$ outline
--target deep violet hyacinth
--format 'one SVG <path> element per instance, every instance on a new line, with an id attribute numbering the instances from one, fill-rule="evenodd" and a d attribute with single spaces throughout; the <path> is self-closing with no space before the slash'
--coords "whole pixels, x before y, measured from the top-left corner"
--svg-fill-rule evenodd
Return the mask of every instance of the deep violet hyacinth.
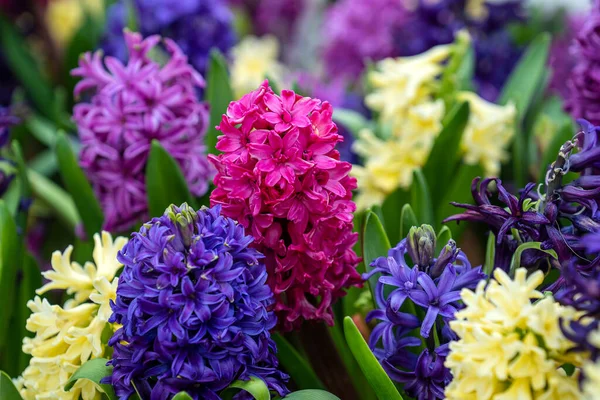
<path id="1" fill-rule="evenodd" d="M 277 369 L 276 346 L 269 333 L 276 323 L 276 317 L 270 309 L 274 301 L 272 292 L 266 283 L 267 277 L 262 254 L 249 246 L 253 240 L 236 221 L 220 215 L 221 207 L 203 208 L 196 212 L 185 204 L 179 207 L 171 205 L 163 215 L 143 225 L 118 255 L 118 259 L 124 266 L 119 279 L 116 301 L 111 303 L 113 311 L 111 321 L 122 325 L 108 343 L 114 347 L 114 354 L 109 364 L 113 366 L 112 383 L 120 399 L 126 399 L 134 392 L 133 383 L 144 399 L 155 400 L 168 399 L 180 391 L 185 391 L 194 399 L 221 399 L 218 393 L 236 379 L 247 380 L 253 375 L 263 379 L 270 389 L 283 396 L 288 392 L 284 384 L 288 377 Z M 246 399 L 244 393 L 235 398 Z"/>
<path id="2" fill-rule="evenodd" d="M 577 62 L 571 72 L 567 85 L 565 101 L 565 109 L 575 118 L 583 118 L 595 125 L 600 125 L 600 7 L 600 2 L 594 1 L 592 9 L 586 16 L 583 25 L 579 28 L 572 51 L 573 55 L 567 56 L 575 58 Z"/>
<path id="3" fill-rule="evenodd" d="M 544 184 L 537 191 L 531 190 L 536 186 L 531 182 L 521 193 L 519 199 L 504 188 L 499 180 L 495 180 L 498 192 L 498 199 L 505 205 L 499 206 L 492 203 L 492 192 L 489 186 L 490 180 L 475 179 L 471 188 L 476 205 L 452 203 L 456 206 L 467 210 L 463 213 L 450 217 L 445 221 L 475 221 L 487 224 L 496 237 L 495 260 L 495 267 L 508 271 L 513 253 L 522 244 L 528 242 L 539 242 L 542 249 L 556 252 L 556 258 L 545 253 L 534 249 L 525 250 L 521 259 L 521 265 L 532 269 L 554 267 L 565 271 L 573 266 L 580 271 L 584 271 L 595 262 L 591 242 L 600 230 L 600 141 L 598 137 L 599 128 L 584 120 L 578 120 L 581 128 L 572 140 L 566 142 L 560 149 L 556 159 L 548 168 Z M 563 286 L 566 276 L 561 276 L 550 289 L 557 290 Z M 577 177 L 568 183 L 564 178 L 568 172 L 576 173 Z"/>
<path id="4" fill-rule="evenodd" d="M 452 380 L 450 372 L 443 364 L 448 353 L 448 343 L 455 338 L 448 325 L 457 310 L 461 308 L 460 291 L 464 288 L 474 289 L 479 281 L 486 278 L 480 267 L 472 268 L 466 256 L 451 239 L 435 258 L 436 237 L 432 227 L 424 225 L 411 228 L 410 234 L 395 247 L 389 250 L 387 257 L 379 257 L 370 265 L 374 268 L 363 277 L 367 279 L 374 274 L 381 273 L 375 288 L 375 297 L 377 308 L 368 314 L 367 321 L 379 320 L 369 339 L 370 347 L 392 380 L 403 384 L 408 395 L 419 400 L 444 399 L 444 387 Z M 410 302 L 410 307 L 420 308 L 422 312 L 403 312 Z M 419 335 L 425 339 L 423 345 L 419 338 L 410 333 L 415 329 L 419 329 Z M 421 320 L 417 315 L 425 315 Z"/>
<path id="5" fill-rule="evenodd" d="M 345 294 L 345 288 L 360 284 L 361 279 L 355 268 L 359 260 L 352 248 L 357 240 L 357 234 L 352 232 L 355 205 L 352 201 L 352 190 L 356 188 L 356 180 L 348 175 L 352 165 L 341 161 L 335 146 L 341 139 L 332 120 L 332 108 L 329 103 L 296 94 L 292 91 L 283 90 L 281 96 L 274 93 L 266 80 L 258 89 L 231 103 L 218 128 L 222 133 L 216 146 L 222 153 L 217 156 L 208 156 L 218 171 L 214 181 L 216 188 L 211 194 L 211 204 L 222 204 L 224 215 L 236 219 L 255 239 L 255 246 L 264 254 L 271 287 L 276 297 L 275 309 L 281 329 L 289 330 L 299 326 L 303 320 L 321 320 L 333 325 L 332 302 Z"/>
<path id="6" fill-rule="evenodd" d="M 82 78 L 75 88 L 75 96 L 91 91 L 91 100 L 75 105 L 73 117 L 77 125 L 82 147 L 80 155 L 80 163 L 91 182 L 104 210 L 105 217 L 104 228 L 108 230 L 120 231 L 147 217 L 147 206 L 145 184 L 145 169 L 152 141 L 157 140 L 179 164 L 192 194 L 199 196 L 207 191 L 212 169 L 205 156 L 204 137 L 208 121 L 208 106 L 197 98 L 197 90 L 205 85 L 201 75 L 188 64 L 187 58 L 178 46 L 170 39 L 164 39 L 164 45 L 169 55 L 165 64 L 161 66 L 150 58 L 149 53 L 162 41 L 158 35 L 143 40 L 140 34 L 126 32 L 125 38 L 130 55 L 126 65 L 112 57 L 102 58 L 100 53 L 86 53 L 80 60 L 79 67 L 73 70 L 71 74 Z"/>
<path id="7" fill-rule="evenodd" d="M 140 33 L 145 36 L 157 34 L 172 39 L 188 57 L 190 64 L 201 73 L 205 73 L 210 50 L 214 47 L 225 53 L 234 45 L 236 37 L 233 27 L 233 16 L 224 0 L 133 0 L 132 4 L 137 15 Z M 106 54 L 125 61 L 127 54 L 127 46 L 123 39 L 122 32 L 127 25 L 128 17 L 127 1 L 119 0 L 110 7 L 107 12 L 106 33 L 101 46 Z"/>

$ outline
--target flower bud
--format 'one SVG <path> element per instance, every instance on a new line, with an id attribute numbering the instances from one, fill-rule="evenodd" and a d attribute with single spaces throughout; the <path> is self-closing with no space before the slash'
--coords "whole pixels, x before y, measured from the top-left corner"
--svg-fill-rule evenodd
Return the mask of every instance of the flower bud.
<path id="1" fill-rule="evenodd" d="M 439 256 L 436 260 L 431 270 L 430 274 L 432 278 L 436 278 L 441 275 L 447 265 L 454 262 L 460 250 L 458 249 L 454 240 L 450 239 L 441 251 Z"/>
<path id="2" fill-rule="evenodd" d="M 436 243 L 436 237 L 434 229 L 429 225 L 422 225 L 419 227 L 412 226 L 407 237 L 407 250 L 414 263 L 423 268 L 429 266 L 433 260 Z"/>

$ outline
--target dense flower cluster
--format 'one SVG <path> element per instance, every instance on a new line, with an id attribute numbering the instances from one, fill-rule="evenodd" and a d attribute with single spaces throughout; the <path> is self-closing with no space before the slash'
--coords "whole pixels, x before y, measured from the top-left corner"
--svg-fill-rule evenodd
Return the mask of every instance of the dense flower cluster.
<path id="1" fill-rule="evenodd" d="M 472 185 L 472 192 L 475 205 L 453 203 L 456 207 L 466 208 L 465 212 L 451 217 L 446 220 L 485 222 L 496 236 L 495 267 L 508 271 L 513 253 L 522 244 L 528 242 L 540 242 L 541 249 L 555 251 L 557 258 L 534 249 L 524 250 L 521 265 L 533 268 L 548 269 L 548 264 L 558 268 L 574 263 L 581 266 L 577 269 L 586 269 L 594 257 L 586 258 L 588 240 L 581 239 L 591 232 L 600 232 L 600 193 L 599 186 L 600 178 L 598 174 L 600 141 L 598 139 L 598 129 L 585 120 L 579 120 L 581 129 L 572 141 L 566 142 L 561 148 L 556 160 L 548 169 L 545 180 L 545 192 L 532 190 L 537 185 L 530 183 L 522 191 L 519 199 L 505 189 L 500 180 L 475 178 Z M 490 185 L 493 181 L 496 185 L 499 199 L 507 208 L 492 204 Z M 577 178 L 567 183 L 563 183 L 563 177 L 570 171 L 578 174 Z M 552 288 L 554 290 L 561 286 L 564 278 L 560 277 Z M 575 148 L 578 152 L 572 153 Z"/>
<path id="2" fill-rule="evenodd" d="M 339 160 L 339 153 L 333 148 L 341 139 L 331 118 L 332 109 L 328 102 L 301 96 L 285 89 L 280 96 L 274 93 L 265 81 L 258 89 L 231 103 L 218 128 L 223 134 L 218 140 L 217 149 L 224 153 L 210 158 L 218 171 L 215 180 L 216 189 L 211 193 L 211 204 L 223 204 L 223 214 L 238 220 L 254 238 L 257 248 L 265 254 L 269 282 L 277 300 L 276 309 L 282 329 L 288 330 L 298 326 L 303 320 L 314 319 L 333 324 L 331 305 L 335 299 L 345 294 L 345 289 L 361 282 L 355 268 L 359 260 L 352 249 L 358 237 L 353 231 L 352 214 L 356 208 L 351 199 L 357 181 L 347 175 L 352 165 Z"/>
<path id="3" fill-rule="evenodd" d="M 565 109 L 575 118 L 583 118 L 595 125 L 600 125 L 600 79 L 597 72 L 600 68 L 600 3 L 595 1 L 592 10 L 587 14 L 583 25 L 579 28 L 573 50 L 577 62 L 572 71 L 567 86 L 567 94 L 565 100 Z"/>
<path id="4" fill-rule="evenodd" d="M 112 383 L 120 399 L 127 399 L 134 392 L 133 383 L 144 399 L 166 399 L 181 391 L 186 391 L 195 399 L 220 399 L 219 392 L 237 379 L 246 380 L 253 375 L 263 379 L 271 389 L 284 396 L 287 392 L 284 382 L 288 377 L 277 369 L 276 347 L 268 332 L 276 323 L 275 315 L 269 309 L 274 300 L 272 293 L 266 283 L 267 275 L 261 253 L 249 247 L 254 239 L 244 234 L 244 228 L 231 219 L 220 215 L 220 207 L 204 208 L 197 212 L 184 204 L 180 207 L 170 206 L 163 215 L 143 225 L 119 254 L 118 259 L 125 265 L 119 280 L 116 301 L 112 303 L 113 315 L 110 321 L 122 325 L 108 343 L 115 348 L 110 363 L 113 367 Z"/>
<path id="5" fill-rule="evenodd" d="M 25 400 L 46 399 L 75 400 L 81 397 L 85 400 L 96 400 L 100 395 L 95 384 L 87 380 L 79 380 L 68 393 L 62 389 L 75 371 L 88 360 L 108 355 L 106 344 L 102 337 L 107 329 L 112 332 L 111 326 L 108 321 L 111 314 L 110 301 L 115 299 L 117 287 L 117 279 L 115 275 L 122 266 L 117 260 L 117 253 L 127 243 L 127 239 L 120 237 L 113 241 L 109 232 L 94 235 L 93 262 L 87 262 L 82 266 L 75 262 L 71 262 L 72 246 L 68 247 L 63 254 L 57 251 L 52 256 L 52 269 L 42 274 L 49 282 L 35 292 L 40 295 L 50 290 L 61 289 L 74 296 L 61 307 L 37 296 L 26 304 L 32 312 L 27 322 L 27 330 L 36 334 L 33 338 L 25 338 L 23 344 L 23 352 L 32 356 L 29 365 L 17 381 L 20 387 L 20 392 Z"/>
<path id="6" fill-rule="evenodd" d="M 559 320 L 572 320 L 575 316 L 575 310 L 560 305 L 550 296 L 545 296 L 535 289 L 543 282 L 544 274 L 538 270 L 528 277 L 526 268 L 518 268 L 513 281 L 501 268 L 494 271 L 494 280 L 480 282 L 474 292 L 465 288 L 460 295 L 467 307 L 457 313 L 455 321 L 450 322 L 450 326 L 460 339 L 450 343 L 450 351 L 445 364 L 450 368 L 453 378 L 445 393 L 448 400 L 473 398 L 482 399 L 523 399 L 540 398 L 574 400 L 582 398 L 577 379 L 579 371 L 569 376 L 562 367 L 568 363 L 577 367 L 581 365 L 580 354 L 568 351 L 574 346 L 561 332 Z"/>
<path id="7" fill-rule="evenodd" d="M 224 0 L 132 0 L 131 2 L 136 13 L 140 31 L 145 37 L 156 34 L 172 39 L 182 50 L 187 56 L 191 65 L 203 75 L 206 71 L 209 54 L 212 48 L 216 48 L 224 53 L 228 52 L 235 42 L 236 38 L 233 28 L 233 17 Z M 108 9 L 106 34 L 101 46 L 106 54 L 124 61 L 127 56 L 127 45 L 123 38 L 122 33 L 128 22 L 128 15 L 127 0 L 119 0 Z"/>
<path id="8" fill-rule="evenodd" d="M 444 364 L 448 351 L 448 343 L 456 337 L 448 328 L 448 323 L 453 320 L 456 311 L 462 307 L 460 303 L 460 292 L 462 288 L 474 289 L 479 281 L 485 278 L 480 267 L 472 268 L 466 256 L 452 240 L 444 245 L 438 257 L 434 257 L 436 242 L 435 232 L 430 226 L 424 225 L 419 228 L 412 227 L 409 236 L 389 251 L 387 257 L 379 257 L 371 265 L 373 270 L 365 275 L 365 279 L 376 273 L 381 273 L 375 289 L 375 297 L 378 308 L 368 314 L 367 321 L 375 319 L 380 320 L 370 336 L 369 345 L 391 378 L 404 385 L 404 389 L 408 395 L 419 400 L 444 399 L 444 389 L 452 378 Z M 412 330 L 420 327 L 420 336 L 426 339 L 423 344 L 419 338 L 410 335 Z M 422 309 L 421 313 L 413 311 L 415 307 Z M 413 310 L 410 314 L 400 310 L 410 310 L 412 306 Z M 425 315 L 422 321 L 416 315 Z M 406 260 L 412 261 L 412 267 Z"/>
<path id="9" fill-rule="evenodd" d="M 273 79 L 276 83 L 281 81 L 283 73 L 283 66 L 278 62 L 279 52 L 279 44 L 275 36 L 268 35 L 260 37 L 249 36 L 245 38 L 231 50 L 231 66 L 230 70 L 231 78 L 231 85 L 235 98 L 239 99 L 245 94 L 253 90 L 263 82 L 265 78 Z"/>
<path id="10" fill-rule="evenodd" d="M 207 190 L 212 170 L 205 156 L 204 136 L 208 121 L 208 106 L 197 99 L 197 90 L 204 86 L 204 79 L 187 63 L 187 58 L 172 40 L 165 38 L 164 43 L 170 55 L 163 67 L 152 60 L 149 54 L 160 43 L 160 37 L 152 36 L 143 40 L 138 33 L 124 33 L 129 51 L 129 62 L 125 65 L 115 58 L 108 57 L 103 61 L 100 54 L 85 54 L 71 74 L 83 78 L 75 88 L 75 96 L 89 90 L 94 92 L 90 101 L 75 105 L 73 117 L 77 125 L 82 144 L 80 163 L 89 178 L 100 201 L 105 214 L 104 229 L 119 231 L 131 227 L 135 222 L 147 217 L 147 203 L 145 187 L 145 168 L 152 141 L 156 140 L 170 153 L 180 166 L 193 195 L 202 196 Z"/>
<path id="11" fill-rule="evenodd" d="M 393 0 L 342 0 L 333 5 L 328 11 L 323 27 L 323 35 L 328 38 L 327 43 L 323 50 L 323 57 L 328 75 L 332 77 L 343 77 L 354 79 L 360 75 L 364 68 L 367 60 L 376 61 L 397 55 L 396 44 L 394 40 L 394 33 L 404 22 L 406 12 L 401 1 Z"/>

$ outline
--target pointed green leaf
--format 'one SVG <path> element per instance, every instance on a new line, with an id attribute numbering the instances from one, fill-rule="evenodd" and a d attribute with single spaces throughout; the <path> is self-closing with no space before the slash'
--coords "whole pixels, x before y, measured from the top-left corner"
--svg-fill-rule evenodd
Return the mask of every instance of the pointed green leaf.
<path id="1" fill-rule="evenodd" d="M 495 235 L 491 232 L 489 232 L 488 241 L 487 239 L 486 249 L 485 262 L 483 270 L 485 274 L 489 277 L 494 269 L 495 259 L 495 243 L 496 239 Z"/>
<path id="2" fill-rule="evenodd" d="M 15 297 L 16 291 L 15 284 L 17 272 L 21 267 L 22 253 L 22 247 L 20 237 L 17 233 L 17 227 L 15 221 L 11 215 L 3 200 L 0 200 L 0 304 L 3 304 L 0 308 L 0 348 L 4 345 L 15 345 L 6 342 L 11 319 L 15 310 Z"/>
<path id="3" fill-rule="evenodd" d="M 56 153 L 60 172 L 65 186 L 71 195 L 76 206 L 79 215 L 83 223 L 87 238 L 91 240 L 94 234 L 101 231 L 104 217 L 99 203 L 94 193 L 92 188 L 83 171 L 79 166 L 70 144 L 66 137 L 63 133 L 59 133 L 56 143 Z"/>
<path id="4" fill-rule="evenodd" d="M 449 227 L 445 225 L 443 225 L 441 229 L 438 232 L 436 239 L 436 254 L 439 254 L 446 245 L 452 238 L 452 233 Z"/>
<path id="5" fill-rule="evenodd" d="M 537 90 L 541 83 L 545 72 L 547 68 L 547 60 L 551 38 L 548 33 L 542 33 L 532 41 L 509 77 L 498 100 L 500 104 L 514 103 L 517 109 L 518 117 L 518 121 L 522 120 L 526 111 L 529 107 Z"/>
<path id="6" fill-rule="evenodd" d="M 4 371 L 0 371 L 0 399 L 5 400 L 23 400 L 19 393 L 17 389 L 14 385 L 11 379 Z"/>
<path id="7" fill-rule="evenodd" d="M 97 389 L 105 394 L 109 400 L 117 400 L 113 387 L 109 384 L 99 383 L 102 379 L 111 375 L 112 373 L 112 367 L 105 364 L 109 361 L 104 358 L 96 358 L 86 362 L 80 367 L 79 367 L 66 383 L 64 390 L 68 392 L 79 379 L 86 379 L 94 383 Z"/>
<path id="8" fill-rule="evenodd" d="M 434 224 L 433 209 L 432 210 L 431 198 L 427 182 L 421 170 L 415 170 L 413 177 L 413 183 L 411 187 L 411 205 L 415 213 L 417 220 L 422 224 Z"/>
<path id="9" fill-rule="evenodd" d="M 54 211 L 58 217 L 71 232 L 81 221 L 74 202 L 72 198 L 59 186 L 47 178 L 37 172 L 30 169 L 28 172 L 28 176 L 34 195 Z"/>
<path id="10" fill-rule="evenodd" d="M 209 153 L 216 154 L 219 152 L 215 148 L 217 141 L 217 137 L 219 134 L 215 127 L 220 124 L 222 115 L 226 113 L 227 107 L 234 97 L 229 81 L 229 76 L 227 70 L 227 63 L 224 57 L 217 49 L 211 50 L 207 74 L 206 100 L 210 106 L 210 121 L 206 137 L 206 144 Z"/>
<path id="11" fill-rule="evenodd" d="M 401 210 L 400 227 L 400 240 L 405 238 L 408 234 L 411 227 L 420 225 L 410 204 L 405 204 Z"/>
<path id="12" fill-rule="evenodd" d="M 226 388 L 222 394 L 227 396 L 235 389 L 243 390 L 247 392 L 256 400 L 270 400 L 270 393 L 268 388 L 265 382 L 261 379 L 255 376 L 251 376 L 249 380 L 244 381 L 238 380 L 230 384 L 228 388 Z"/>
<path id="13" fill-rule="evenodd" d="M 323 389 L 325 387 L 310 365 L 284 337 L 276 333 L 271 336 L 277 345 L 277 357 L 285 370 L 299 388 Z"/>
<path id="14" fill-rule="evenodd" d="M 452 109 L 445 119 L 442 130 L 436 139 L 423 170 L 423 174 L 429 186 L 431 197 L 434 201 L 439 200 L 449 185 L 461 160 L 460 149 L 460 143 L 469 118 L 469 103 L 463 102 Z"/>
<path id="15" fill-rule="evenodd" d="M 349 316 L 344 317 L 344 333 L 350 349 L 353 355 L 359 364 L 366 378 L 375 392 L 379 400 L 403 400 L 398 391 L 369 348 L 357 327 Z"/>
<path id="16" fill-rule="evenodd" d="M 383 216 L 383 222 L 386 232 L 391 243 L 398 243 L 401 238 L 400 232 L 401 218 L 401 211 L 404 205 L 409 203 L 411 198 L 411 192 L 402 188 L 399 188 L 386 198 L 381 208 Z"/>
<path id="17" fill-rule="evenodd" d="M 161 145 L 157 140 L 153 140 L 149 157 L 146 169 L 146 186 L 148 199 L 149 211 L 151 216 L 159 216 L 163 214 L 166 208 L 173 204 L 177 205 L 187 202 L 191 207 L 196 208 L 196 203 L 190 192 L 187 184 L 179 166 L 173 158 Z"/>
<path id="18" fill-rule="evenodd" d="M 376 258 L 383 256 L 387 256 L 388 251 L 391 247 L 389 240 L 377 215 L 369 210 L 366 213 L 365 219 L 364 232 L 362 236 L 362 252 L 366 271 L 369 272 L 373 269 L 370 265 Z M 374 274 L 368 280 L 373 299 L 375 299 L 374 293 L 377 282 L 379 278 L 380 274 Z"/>
<path id="19" fill-rule="evenodd" d="M 285 398 L 284 396 L 283 400 L 340 400 L 338 397 L 331 393 L 327 392 L 323 390 L 318 390 L 310 389 L 308 390 L 302 390 L 290 393 Z"/>
<path id="20" fill-rule="evenodd" d="M 436 216 L 439 222 L 450 216 L 461 212 L 461 210 L 451 205 L 450 202 L 467 203 L 472 203 L 471 186 L 473 179 L 479 176 L 483 176 L 483 169 L 478 165 L 461 164 L 461 165 L 451 182 L 446 193 L 444 193 L 438 206 L 438 210 Z M 462 223 L 457 225 L 452 225 L 453 238 L 458 241 L 464 229 L 467 224 Z"/>

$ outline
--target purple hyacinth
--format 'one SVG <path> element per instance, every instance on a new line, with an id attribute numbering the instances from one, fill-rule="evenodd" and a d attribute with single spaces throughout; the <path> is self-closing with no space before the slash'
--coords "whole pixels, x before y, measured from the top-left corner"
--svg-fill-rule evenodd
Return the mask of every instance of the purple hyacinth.
<path id="1" fill-rule="evenodd" d="M 134 0 L 132 4 L 137 14 L 140 34 L 146 36 L 157 34 L 173 40 L 187 56 L 193 67 L 201 73 L 205 73 L 210 50 L 214 47 L 225 53 L 234 45 L 236 39 L 233 27 L 233 16 L 224 0 Z M 127 55 L 127 47 L 123 37 L 122 32 L 127 23 L 127 8 L 125 0 L 119 0 L 107 10 L 107 25 L 106 34 L 101 46 L 107 55 L 113 56 L 124 61 Z"/>
<path id="2" fill-rule="evenodd" d="M 220 206 L 210 208 L 203 207 L 198 213 L 183 203 L 182 207 L 170 206 L 163 215 L 143 225 L 118 255 L 118 259 L 124 266 L 118 285 L 116 301 L 111 303 L 113 311 L 111 322 L 122 324 L 108 343 L 114 347 L 113 359 L 108 363 L 113 366 L 112 383 L 120 399 L 126 399 L 134 392 L 133 383 L 143 398 L 152 400 L 167 399 L 181 391 L 185 391 L 194 399 L 221 399 L 218 393 L 237 379 L 248 380 L 252 375 L 264 380 L 270 389 L 283 396 L 288 392 L 285 383 L 288 377 L 277 369 L 276 346 L 269 333 L 276 323 L 276 318 L 270 307 L 274 302 L 273 294 L 266 283 L 267 276 L 261 253 L 250 247 L 253 240 L 236 221 L 220 215 Z M 238 394 L 236 398 L 245 400 L 245 394 Z"/>
<path id="3" fill-rule="evenodd" d="M 595 248 L 591 243 L 600 233 L 600 141 L 598 137 L 599 128 L 584 120 L 578 120 L 581 128 L 572 140 L 566 142 L 560 149 L 556 159 L 548 168 L 544 184 L 537 192 L 531 191 L 536 185 L 530 182 L 522 192 L 520 199 L 506 191 L 499 180 L 484 180 L 479 185 L 480 177 L 474 180 L 472 190 L 475 205 L 453 203 L 456 207 L 466 208 L 465 212 L 446 219 L 446 221 L 473 221 L 487 224 L 496 237 L 495 258 L 495 267 L 508 271 L 514 251 L 522 244 L 529 242 L 539 242 L 542 250 L 553 250 L 556 254 L 557 258 L 535 249 L 524 250 L 521 259 L 521 265 L 532 269 L 554 267 L 564 271 L 575 265 L 577 270 L 586 271 L 593 262 L 588 253 Z M 497 183 L 498 197 L 505 207 L 492 204 L 489 184 L 493 181 Z M 549 289 L 555 291 L 563 286 L 567 277 L 562 275 Z M 563 178 L 569 172 L 578 174 L 571 182 L 564 182 Z"/>
<path id="4" fill-rule="evenodd" d="M 406 21 L 406 12 L 401 1 L 393 0 L 341 0 L 330 7 L 326 15 L 323 30 L 323 36 L 327 38 L 326 46 L 322 49 L 327 74 L 332 77 L 340 77 L 355 80 L 363 70 L 367 60 L 378 60 L 398 54 L 394 38 L 396 30 Z"/>
<path id="5" fill-rule="evenodd" d="M 126 65 L 111 56 L 103 60 L 100 53 L 93 54 L 87 53 L 80 60 L 79 66 L 71 73 L 82 78 L 75 88 L 75 95 L 79 96 L 82 92 L 93 91 L 91 99 L 75 106 L 73 117 L 77 125 L 82 144 L 80 163 L 91 182 L 104 210 L 105 216 L 104 229 L 120 231 L 129 228 L 136 222 L 147 217 L 147 205 L 145 185 L 145 168 L 152 141 L 157 140 L 179 164 L 193 195 L 200 196 L 206 193 L 213 172 L 205 156 L 204 137 L 208 121 L 208 109 L 206 104 L 198 100 L 197 91 L 205 85 L 201 75 L 190 66 L 182 50 L 170 39 L 163 40 L 169 56 L 163 67 L 152 60 L 149 54 L 161 41 L 160 36 L 152 36 L 144 40 L 138 33 L 124 33 L 130 59 Z"/>
<path id="6" fill-rule="evenodd" d="M 592 10 L 588 13 L 584 22 L 577 34 L 573 49 L 574 57 L 578 62 L 573 69 L 567 84 L 567 94 L 565 100 L 565 109 L 575 118 L 583 118 L 595 125 L 600 125 L 600 6 L 600 2 L 594 2 Z"/>
<path id="7" fill-rule="evenodd" d="M 443 399 L 444 388 L 451 380 L 450 371 L 443 365 L 448 351 L 447 344 L 454 337 L 448 326 L 457 310 L 461 308 L 460 291 L 464 288 L 474 289 L 485 276 L 480 267 L 472 268 L 466 256 L 452 240 L 445 245 L 437 257 L 434 256 L 436 237 L 432 227 L 425 225 L 411 228 L 409 235 L 395 247 L 389 250 L 387 257 L 379 257 L 370 265 L 374 268 L 363 277 L 367 279 L 374 274 L 380 274 L 375 290 L 375 299 L 378 308 L 368 314 L 366 321 L 379 320 L 370 337 L 369 346 L 392 380 L 403 384 L 408 395 L 419 400 Z M 426 338 L 424 342 L 411 335 L 415 328 L 420 328 L 420 337 Z M 420 311 L 407 313 L 410 307 L 416 307 Z M 409 265 L 406 260 L 411 260 L 415 265 Z"/>

